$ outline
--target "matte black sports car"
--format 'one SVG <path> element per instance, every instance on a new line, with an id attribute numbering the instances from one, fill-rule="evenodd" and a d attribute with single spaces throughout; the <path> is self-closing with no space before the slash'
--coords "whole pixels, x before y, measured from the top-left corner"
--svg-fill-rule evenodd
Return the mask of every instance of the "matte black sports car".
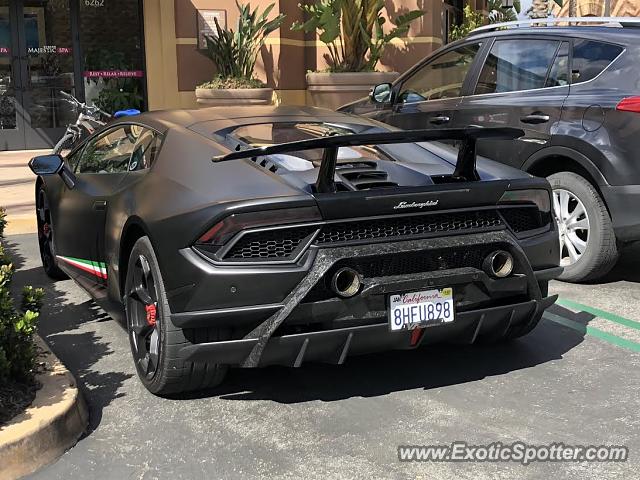
<path id="1" fill-rule="evenodd" d="M 252 107 L 146 113 L 110 124 L 62 158 L 54 155 L 36 157 L 29 163 L 35 174 L 39 242 L 44 268 L 52 278 L 71 277 L 114 317 L 126 319 L 135 364 L 142 382 L 154 394 L 168 394 L 220 384 L 229 365 L 255 367 L 273 363 L 297 367 L 308 360 L 342 364 L 348 355 L 388 349 L 409 349 L 433 342 L 451 341 L 467 343 L 513 339 L 532 330 L 555 297 L 547 297 L 547 282 L 559 274 L 559 238 L 550 210 L 550 187 L 547 181 L 490 161 L 476 160 L 475 139 L 490 137 L 512 141 L 523 133 L 514 129 L 470 129 L 398 131 L 368 119 L 319 109 L 290 107 Z"/>

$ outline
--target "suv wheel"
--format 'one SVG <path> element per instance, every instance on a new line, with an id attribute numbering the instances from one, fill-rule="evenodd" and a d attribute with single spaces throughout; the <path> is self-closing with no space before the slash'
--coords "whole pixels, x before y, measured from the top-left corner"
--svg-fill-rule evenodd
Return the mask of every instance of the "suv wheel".
<path id="1" fill-rule="evenodd" d="M 163 280 L 152 244 L 147 237 L 142 237 L 135 243 L 129 259 L 125 285 L 125 307 L 130 344 L 134 361 L 139 378 L 150 392 L 157 395 L 167 395 L 217 386 L 224 380 L 228 366 L 209 363 L 196 363 L 184 361 L 180 349 L 190 342 L 185 336 L 185 331 L 174 326 L 171 321 L 170 311 Z M 186 332 L 198 342 L 211 342 L 221 340 L 221 330 L 216 328 L 205 328 Z"/>
<path id="2" fill-rule="evenodd" d="M 591 281 L 606 275 L 615 265 L 619 255 L 611 219 L 604 203 L 599 194 L 589 182 L 581 176 L 571 172 L 560 172 L 547 177 L 553 189 L 553 203 L 554 213 L 560 234 L 560 246 L 561 256 L 560 263 L 564 268 L 564 272 L 558 279 L 571 282 Z"/>

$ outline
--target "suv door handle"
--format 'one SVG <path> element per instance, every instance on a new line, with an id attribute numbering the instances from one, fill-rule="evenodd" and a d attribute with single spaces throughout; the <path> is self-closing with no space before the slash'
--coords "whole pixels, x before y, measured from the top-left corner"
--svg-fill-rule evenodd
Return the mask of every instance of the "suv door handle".
<path id="1" fill-rule="evenodd" d="M 440 125 L 448 123 L 450 121 L 450 117 L 442 115 L 443 116 L 438 116 L 430 117 L 428 121 L 432 124 L 436 125 Z"/>
<path id="2" fill-rule="evenodd" d="M 539 113 L 534 113 L 523 117 L 519 120 L 523 123 L 532 124 L 539 124 L 548 122 L 550 120 L 550 116 L 548 115 L 543 114 Z"/>

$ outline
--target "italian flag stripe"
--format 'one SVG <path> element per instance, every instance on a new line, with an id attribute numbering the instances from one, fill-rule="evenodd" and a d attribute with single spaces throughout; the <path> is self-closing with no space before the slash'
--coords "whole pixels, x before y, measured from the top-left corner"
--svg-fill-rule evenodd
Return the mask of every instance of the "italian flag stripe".
<path id="1" fill-rule="evenodd" d="M 102 262 L 95 262 L 88 260 L 71 257 L 57 255 L 56 257 L 66 263 L 91 274 L 103 279 L 107 279 L 106 263 Z"/>

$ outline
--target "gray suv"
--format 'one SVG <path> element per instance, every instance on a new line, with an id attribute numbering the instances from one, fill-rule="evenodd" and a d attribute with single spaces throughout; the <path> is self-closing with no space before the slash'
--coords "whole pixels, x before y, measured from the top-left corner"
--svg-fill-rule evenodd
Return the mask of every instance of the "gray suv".
<path id="1" fill-rule="evenodd" d="M 433 53 L 404 74 L 395 83 L 376 85 L 369 98 L 344 106 L 341 110 L 369 117 L 404 129 L 460 127 L 474 125 L 485 127 L 508 126 L 523 129 L 526 135 L 513 143 L 485 140 L 478 143 L 478 154 L 520 168 L 534 175 L 547 177 L 554 190 L 554 208 L 561 236 L 561 263 L 565 268 L 561 279 L 569 281 L 589 281 L 605 275 L 616 263 L 621 245 L 640 239 L 640 64 L 640 23 L 617 20 L 615 26 L 561 26 L 508 28 L 484 27 L 462 40 L 449 44 Z"/>

